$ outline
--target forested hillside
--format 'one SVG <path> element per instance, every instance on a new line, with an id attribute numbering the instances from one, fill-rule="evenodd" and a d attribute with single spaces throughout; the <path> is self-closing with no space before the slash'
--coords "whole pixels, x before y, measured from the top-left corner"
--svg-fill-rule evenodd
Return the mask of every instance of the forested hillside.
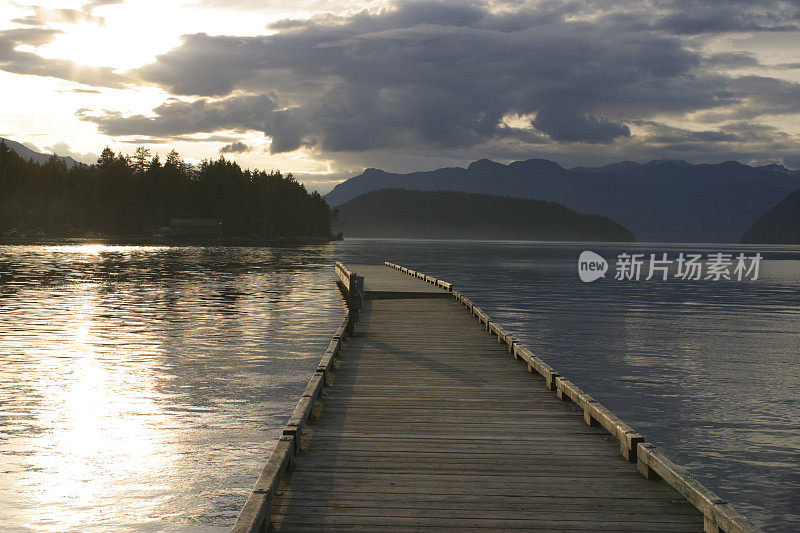
<path id="1" fill-rule="evenodd" d="M 20 233 L 43 232 L 50 236 L 82 236 L 90 233 L 121 236 L 150 234 L 159 227 L 169 225 L 171 218 L 224 218 L 226 235 L 258 238 L 329 237 L 334 213 L 317 192 L 310 193 L 290 175 L 273 172 L 242 170 L 238 164 L 224 159 L 205 161 L 197 167 L 188 164 L 173 150 L 163 162 L 144 148 L 138 148 L 133 156 L 117 154 L 107 147 L 94 165 L 76 164 L 69 169 L 59 157 L 53 156 L 44 164 L 24 159 L 0 141 L 0 233 L 16 228 Z"/>
<path id="2" fill-rule="evenodd" d="M 800 189 L 798 189 L 776 205 L 757 221 L 743 236 L 741 240 L 742 243 L 780 244 L 800 244 Z"/>
<path id="3" fill-rule="evenodd" d="M 359 196 L 340 206 L 335 231 L 343 232 L 345 236 L 417 238 L 492 239 L 588 241 L 633 241 L 634 237 L 628 230 L 606 217 L 581 214 L 556 203 L 534 200 L 444 191 L 417 191 L 397 189 L 384 189 Z"/>

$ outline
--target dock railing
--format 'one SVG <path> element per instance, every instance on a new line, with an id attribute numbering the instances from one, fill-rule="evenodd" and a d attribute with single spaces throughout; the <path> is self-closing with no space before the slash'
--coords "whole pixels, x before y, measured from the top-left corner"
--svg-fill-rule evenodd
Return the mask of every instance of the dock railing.
<path id="1" fill-rule="evenodd" d="M 364 298 L 364 277 L 349 271 L 342 263 L 337 261 L 335 265 L 335 270 L 340 280 L 343 289 L 347 292 L 348 298 L 348 307 L 355 310 L 361 309 Z"/>

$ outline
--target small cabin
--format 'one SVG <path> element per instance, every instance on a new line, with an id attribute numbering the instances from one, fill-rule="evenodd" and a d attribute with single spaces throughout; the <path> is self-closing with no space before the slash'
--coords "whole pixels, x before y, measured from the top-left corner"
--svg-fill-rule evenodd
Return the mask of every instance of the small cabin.
<path id="1" fill-rule="evenodd" d="M 222 238 L 224 233 L 224 221 L 221 219 L 207 218 L 172 218 L 170 228 L 170 236 L 180 238 Z"/>

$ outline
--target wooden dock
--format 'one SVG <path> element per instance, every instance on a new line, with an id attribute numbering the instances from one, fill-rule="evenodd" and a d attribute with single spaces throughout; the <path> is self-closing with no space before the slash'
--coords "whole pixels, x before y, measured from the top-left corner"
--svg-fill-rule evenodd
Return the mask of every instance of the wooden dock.
<path id="1" fill-rule="evenodd" d="M 348 530 L 352 531 L 515 530 L 548 531 L 758 531 L 753 525 L 623 422 L 514 339 L 477 306 L 447 282 L 389 263 L 378 266 L 337 264 L 337 272 L 351 308 L 316 370 L 234 526 L 233 532 Z"/>

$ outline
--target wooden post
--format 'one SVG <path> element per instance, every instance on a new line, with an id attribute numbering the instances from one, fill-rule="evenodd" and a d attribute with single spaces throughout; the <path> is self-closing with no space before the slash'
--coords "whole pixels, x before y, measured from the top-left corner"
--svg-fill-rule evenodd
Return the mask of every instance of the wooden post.
<path id="1" fill-rule="evenodd" d="M 637 445 L 644 442 L 643 436 L 629 429 L 619 441 L 620 445 L 620 454 L 626 461 L 633 462 L 637 460 Z"/>
<path id="2" fill-rule="evenodd" d="M 704 515 L 704 533 L 720 533 L 719 527 L 715 520 L 711 517 Z"/>
<path id="3" fill-rule="evenodd" d="M 653 470 L 643 457 L 644 453 L 637 453 L 637 471 L 646 479 L 659 479 L 660 476 Z M 653 444 L 644 442 L 638 444 L 639 448 L 645 448 L 646 452 L 655 448 Z"/>
<path id="4" fill-rule="evenodd" d="M 350 277 L 350 286 L 349 290 L 350 294 L 350 305 L 352 310 L 359 310 L 363 307 L 364 289 L 364 277 L 351 272 Z"/>

